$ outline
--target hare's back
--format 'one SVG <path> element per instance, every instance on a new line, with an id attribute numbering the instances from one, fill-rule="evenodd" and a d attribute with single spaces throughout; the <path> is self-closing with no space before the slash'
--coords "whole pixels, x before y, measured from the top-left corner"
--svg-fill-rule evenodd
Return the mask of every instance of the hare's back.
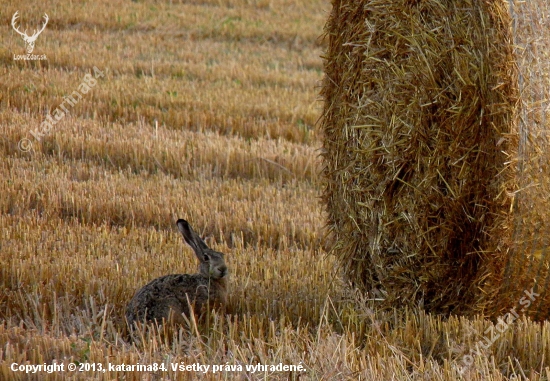
<path id="1" fill-rule="evenodd" d="M 153 299 L 162 299 L 170 296 L 174 296 L 182 300 L 187 300 L 187 298 L 194 299 L 195 296 L 201 294 L 203 288 L 207 285 L 207 281 L 202 277 L 197 274 L 172 274 L 157 278 L 153 280 L 138 291 L 134 297 L 134 299 L 144 298 Z"/>
<path id="2" fill-rule="evenodd" d="M 170 310 L 187 315 L 189 314 L 188 300 L 191 304 L 206 298 L 208 294 L 207 285 L 207 280 L 197 274 L 173 274 L 154 279 L 137 291 L 127 307 L 126 316 L 129 322 L 145 320 L 160 320 L 167 317 Z"/>

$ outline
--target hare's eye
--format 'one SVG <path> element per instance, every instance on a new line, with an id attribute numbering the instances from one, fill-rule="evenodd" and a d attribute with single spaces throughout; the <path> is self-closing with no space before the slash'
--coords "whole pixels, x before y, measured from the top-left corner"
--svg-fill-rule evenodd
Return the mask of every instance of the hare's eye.
<path id="1" fill-rule="evenodd" d="M 210 259 L 209 255 L 207 254 L 203 254 L 203 258 L 204 262 L 208 262 Z"/>

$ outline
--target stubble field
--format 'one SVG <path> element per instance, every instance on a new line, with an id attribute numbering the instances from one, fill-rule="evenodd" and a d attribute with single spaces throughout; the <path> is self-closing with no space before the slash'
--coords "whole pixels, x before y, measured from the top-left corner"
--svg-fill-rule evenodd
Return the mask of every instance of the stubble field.
<path id="1" fill-rule="evenodd" d="M 323 70 L 323 26 L 331 6 L 328 1 L 197 0 L 188 2 L 166 1 L 99 1 L 85 4 L 54 1 L 7 5 L 2 11 L 0 63 L 0 380 L 160 380 L 164 379 L 321 380 L 457 380 L 550 379 L 550 327 L 520 318 L 504 330 L 483 319 L 439 318 L 408 310 L 381 313 L 348 289 L 342 280 L 335 259 L 324 251 L 324 212 L 319 200 L 322 184 L 319 177 L 321 137 L 316 125 L 321 107 L 318 92 Z M 213 249 L 224 252 L 230 269 L 231 292 L 226 312 L 216 312 L 195 326 L 166 334 L 145 333 L 140 341 L 130 341 L 123 318 L 125 306 L 137 288 L 163 274 L 196 272 L 196 259 L 175 228 L 177 218 L 186 218 Z M 19 10 L 21 29 L 37 29 L 47 12 L 50 22 L 36 41 L 35 54 L 48 56 L 42 61 L 13 60 L 26 52 L 24 43 L 8 22 Z M 81 368 L 83 372 L 24 373 L 17 366 L 54 363 L 102 365 L 106 371 Z M 107 365 L 138 364 L 163 364 L 167 370 L 129 371 Z M 246 365 L 282 365 L 302 366 L 304 371 L 246 370 Z M 172 370 L 172 365 L 210 365 L 209 372 Z M 58 109 L 59 121 L 49 127 L 43 122 Z M 76 90 L 83 96 L 77 103 L 66 100 Z"/>

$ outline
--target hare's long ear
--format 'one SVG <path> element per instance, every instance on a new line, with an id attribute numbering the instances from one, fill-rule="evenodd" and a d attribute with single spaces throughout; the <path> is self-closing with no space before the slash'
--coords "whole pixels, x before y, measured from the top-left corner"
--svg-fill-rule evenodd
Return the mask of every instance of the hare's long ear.
<path id="1" fill-rule="evenodd" d="M 178 219 L 177 224 L 178 228 L 185 240 L 192 248 L 195 252 L 200 261 L 208 260 L 208 255 L 205 256 L 205 251 L 209 248 L 206 244 L 191 227 L 187 221 L 182 219 Z"/>

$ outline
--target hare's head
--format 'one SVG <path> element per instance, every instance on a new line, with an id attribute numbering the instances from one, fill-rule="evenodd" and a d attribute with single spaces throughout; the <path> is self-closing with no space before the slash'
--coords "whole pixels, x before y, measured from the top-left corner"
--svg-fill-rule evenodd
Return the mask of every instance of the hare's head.
<path id="1" fill-rule="evenodd" d="M 200 262 L 199 269 L 200 274 L 206 277 L 214 279 L 220 279 L 228 275 L 228 270 L 224 260 L 224 254 L 210 249 L 206 244 L 191 227 L 188 222 L 182 219 L 178 219 L 177 225 L 185 240 L 194 251 Z"/>

